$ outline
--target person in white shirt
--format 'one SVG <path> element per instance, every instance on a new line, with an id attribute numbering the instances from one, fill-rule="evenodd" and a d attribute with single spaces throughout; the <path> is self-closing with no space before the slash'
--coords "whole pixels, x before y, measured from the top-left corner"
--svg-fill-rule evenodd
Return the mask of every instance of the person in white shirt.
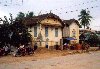
<path id="1" fill-rule="evenodd" d="M 4 46 L 3 49 L 4 47 L 5 55 L 8 55 L 8 46 Z"/>

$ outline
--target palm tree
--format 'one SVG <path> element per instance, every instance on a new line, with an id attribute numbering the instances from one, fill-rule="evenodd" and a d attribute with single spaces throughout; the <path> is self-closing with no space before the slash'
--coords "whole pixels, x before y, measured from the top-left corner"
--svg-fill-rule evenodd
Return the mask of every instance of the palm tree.
<path id="1" fill-rule="evenodd" d="M 83 9 L 82 10 L 80 13 L 80 15 L 78 15 L 79 19 L 81 25 L 84 26 L 84 29 L 90 25 L 90 23 L 92 16 L 90 16 L 90 11 L 87 11 Z"/>

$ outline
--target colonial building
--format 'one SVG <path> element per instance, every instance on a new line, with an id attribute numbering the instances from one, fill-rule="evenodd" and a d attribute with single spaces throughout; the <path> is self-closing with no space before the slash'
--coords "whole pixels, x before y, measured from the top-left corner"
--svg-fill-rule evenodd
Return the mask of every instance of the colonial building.
<path id="1" fill-rule="evenodd" d="M 48 13 L 46 14 L 41 15 L 37 16 L 33 16 L 35 17 L 25 19 L 24 23 L 29 27 L 29 30 L 32 36 L 33 41 L 32 39 L 33 44 L 35 43 L 39 44 L 37 45 L 40 46 L 44 47 L 46 45 L 50 46 L 54 46 L 56 44 L 60 45 L 60 39 L 62 39 L 62 31 L 63 23 L 61 19 L 59 18 L 60 17 L 52 13 Z"/>
<path id="2" fill-rule="evenodd" d="M 65 20 L 63 21 L 64 25 L 63 32 L 63 38 L 70 37 L 72 37 L 76 39 L 77 40 L 75 40 L 77 44 L 79 41 L 79 28 L 81 27 L 78 21 L 74 19 L 69 19 L 71 20 Z"/>

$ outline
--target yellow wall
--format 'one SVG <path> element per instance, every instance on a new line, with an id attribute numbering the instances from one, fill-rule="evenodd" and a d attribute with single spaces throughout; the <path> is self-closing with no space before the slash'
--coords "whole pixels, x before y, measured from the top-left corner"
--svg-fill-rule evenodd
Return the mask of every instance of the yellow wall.
<path id="1" fill-rule="evenodd" d="M 47 38 L 49 39 L 48 44 L 50 46 L 54 46 L 56 43 L 57 41 L 59 46 L 60 44 L 60 39 L 62 39 L 62 33 L 61 24 L 58 20 L 54 19 L 45 19 L 41 21 L 40 24 L 41 25 L 37 25 L 38 29 L 37 28 L 38 32 L 37 30 L 37 35 L 41 32 L 43 38 L 42 45 L 41 46 L 44 47 L 45 46 L 47 42 L 46 41 Z M 30 32 L 33 38 L 33 43 L 34 45 L 34 41 L 38 41 L 35 39 L 38 37 L 34 37 L 34 25 L 31 29 L 32 32 Z M 46 37 L 45 36 L 45 27 L 48 27 L 48 37 Z M 58 25 L 56 26 L 47 26 L 43 24 L 47 23 L 46 24 L 48 23 L 53 24 L 51 25 L 56 24 Z M 58 37 L 55 37 L 55 28 L 58 28 Z M 38 44 L 39 47 L 40 45 L 40 42 L 37 42 Z"/>
<path id="2" fill-rule="evenodd" d="M 55 45 L 55 44 L 57 41 L 60 46 L 60 40 L 62 37 L 62 32 L 60 27 L 58 27 L 58 37 L 55 37 L 55 27 L 51 27 L 48 26 L 47 25 L 48 29 L 48 37 L 45 37 L 45 28 L 46 26 L 43 26 L 42 25 L 41 30 L 42 28 L 41 33 L 43 37 L 43 41 L 46 41 L 46 39 L 49 39 L 49 41 L 48 45 L 51 46 Z M 44 42 L 44 44 L 43 47 L 45 44 Z"/>
<path id="3" fill-rule="evenodd" d="M 76 32 L 76 36 L 75 34 L 77 40 L 76 41 L 78 44 L 79 40 L 79 26 L 75 23 L 74 22 L 69 26 L 70 32 L 70 37 L 74 36 L 73 35 L 72 31 L 73 31 L 74 28 Z"/>
<path id="4" fill-rule="evenodd" d="M 69 27 L 64 26 L 66 27 L 63 28 L 63 37 L 69 37 L 70 36 L 69 33 L 70 35 L 69 31 Z"/>
<path id="5" fill-rule="evenodd" d="M 41 21 L 41 24 L 46 24 L 51 25 L 49 24 L 55 25 L 62 26 L 60 22 L 56 19 L 48 18 L 49 19 L 45 19 Z"/>
<path id="6" fill-rule="evenodd" d="M 33 42 L 37 40 L 37 37 L 35 37 L 34 36 L 34 26 L 30 28 L 28 28 L 29 31 L 32 30 L 30 31 L 32 32 L 28 32 L 32 35 L 32 44 L 34 45 L 35 42 Z M 38 35 L 40 31 L 40 28 L 37 24 L 37 35 L 38 37 Z"/>

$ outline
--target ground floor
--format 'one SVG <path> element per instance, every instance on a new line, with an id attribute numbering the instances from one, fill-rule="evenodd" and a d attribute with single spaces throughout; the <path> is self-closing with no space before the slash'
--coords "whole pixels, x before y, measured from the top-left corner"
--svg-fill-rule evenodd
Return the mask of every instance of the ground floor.
<path id="1" fill-rule="evenodd" d="M 35 42 L 33 42 L 33 45 L 34 45 L 34 43 L 37 43 L 37 46 L 39 46 L 39 47 L 45 47 L 47 44 L 48 46 L 54 46 L 57 43 L 53 41 L 48 41 L 47 43 L 46 41 L 35 41 Z M 61 45 L 59 44 L 59 45 Z M 60 42 L 59 42 L 60 43 Z"/>
<path id="2" fill-rule="evenodd" d="M 50 47 L 55 47 L 53 46 L 57 45 L 61 46 L 61 39 L 56 39 L 58 40 L 49 41 L 51 40 L 47 41 L 38 41 L 40 40 L 36 41 L 32 41 L 32 46 L 36 45 L 34 44 L 37 43 L 37 46 L 40 47 L 46 47 L 47 44 L 49 48 Z"/>

